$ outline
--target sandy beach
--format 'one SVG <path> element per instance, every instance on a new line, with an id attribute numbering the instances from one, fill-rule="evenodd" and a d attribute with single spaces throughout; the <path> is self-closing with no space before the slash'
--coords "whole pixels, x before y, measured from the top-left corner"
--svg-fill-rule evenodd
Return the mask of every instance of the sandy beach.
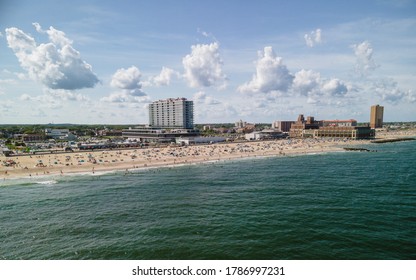
<path id="1" fill-rule="evenodd" d="M 26 178 L 49 175 L 62 175 L 78 173 L 89 173 L 93 174 L 97 172 L 117 170 L 124 170 L 129 171 L 133 169 L 199 163 L 210 161 L 227 160 L 250 157 L 283 156 L 298 154 L 316 153 L 342 151 L 342 147 L 348 145 L 355 145 L 369 142 L 368 140 L 354 141 L 349 140 L 295 139 L 284 139 L 280 140 L 233 143 L 222 143 L 206 145 L 154 148 L 149 147 L 123 150 L 104 150 L 49 154 L 16 156 L 8 157 L 0 156 L 1 165 L 0 169 L 1 179 L 5 180 L 15 178 Z"/>
<path id="2" fill-rule="evenodd" d="M 97 172 L 122 170 L 129 171 L 135 169 L 155 167 L 172 166 L 182 164 L 191 164 L 222 160 L 229 160 L 241 158 L 254 157 L 287 156 L 298 154 L 310 154 L 343 151 L 343 147 L 354 146 L 362 144 L 369 144 L 370 140 L 321 139 L 320 139 L 279 139 L 281 140 L 232 143 L 222 143 L 206 145 L 186 146 L 176 146 L 156 148 L 149 147 L 120 150 L 104 150 L 34 155 L 25 155 L 8 157 L 0 156 L 0 181 L 15 178 L 30 178 L 47 175 L 60 176 L 78 173 L 89 173 L 93 174 Z M 416 130 L 401 132 L 385 132 L 377 134 L 377 138 L 396 138 L 412 136 L 416 135 Z"/>

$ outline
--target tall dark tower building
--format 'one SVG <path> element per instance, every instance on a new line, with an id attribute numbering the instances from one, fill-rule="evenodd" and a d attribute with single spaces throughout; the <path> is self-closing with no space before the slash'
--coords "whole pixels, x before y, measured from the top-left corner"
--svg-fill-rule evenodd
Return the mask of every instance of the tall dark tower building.
<path id="1" fill-rule="evenodd" d="M 383 120 L 384 106 L 374 105 L 372 107 L 371 105 L 370 122 L 370 127 L 373 128 L 382 128 L 383 126 Z"/>

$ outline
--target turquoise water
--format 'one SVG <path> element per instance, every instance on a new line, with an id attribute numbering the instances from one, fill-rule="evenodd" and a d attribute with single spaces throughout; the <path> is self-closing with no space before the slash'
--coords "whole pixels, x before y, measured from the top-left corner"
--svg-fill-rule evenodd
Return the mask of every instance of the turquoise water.
<path id="1" fill-rule="evenodd" d="M 128 174 L 114 173 L 97 176 L 87 175 L 0 182 L 0 259 L 416 259 L 416 141 L 369 146 L 377 153 L 347 152 L 272 158 L 258 158 L 167 168 L 143 170 Z"/>

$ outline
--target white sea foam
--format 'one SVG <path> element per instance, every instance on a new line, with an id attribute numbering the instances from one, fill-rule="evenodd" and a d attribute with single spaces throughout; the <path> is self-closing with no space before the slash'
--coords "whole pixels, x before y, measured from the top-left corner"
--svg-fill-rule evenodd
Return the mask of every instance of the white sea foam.
<path id="1" fill-rule="evenodd" d="M 55 180 L 48 180 L 46 181 L 39 181 L 35 183 L 45 185 L 51 185 L 59 183 Z"/>

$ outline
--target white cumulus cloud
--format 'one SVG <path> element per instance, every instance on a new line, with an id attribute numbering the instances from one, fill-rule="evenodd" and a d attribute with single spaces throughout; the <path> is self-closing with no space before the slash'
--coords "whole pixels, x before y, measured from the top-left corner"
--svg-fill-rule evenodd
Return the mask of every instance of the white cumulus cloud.
<path id="1" fill-rule="evenodd" d="M 291 85 L 294 78 L 289 72 L 285 64 L 284 65 L 281 57 L 276 56 L 271 46 L 266 46 L 263 51 L 258 52 L 258 59 L 256 62 L 256 73 L 253 75 L 252 80 L 238 87 L 238 91 L 242 92 L 255 93 L 270 93 L 275 91 L 286 92 Z"/>
<path id="2" fill-rule="evenodd" d="M 129 94 L 129 92 L 123 91 L 118 91 L 112 93 L 108 96 L 102 98 L 101 101 L 105 102 L 114 103 L 148 103 L 150 100 L 148 96 L 147 95 L 143 95 L 139 96 Z"/>
<path id="3" fill-rule="evenodd" d="M 141 88 L 141 74 L 140 70 L 136 67 L 132 66 L 126 69 L 122 68 L 117 70 L 113 75 L 111 80 L 110 85 L 115 88 L 130 90 L 139 89 Z"/>
<path id="4" fill-rule="evenodd" d="M 201 87 L 206 87 L 217 86 L 221 88 L 225 87 L 227 79 L 222 69 L 223 62 L 220 56 L 219 49 L 219 44 L 216 42 L 209 44 L 203 44 L 193 45 L 191 48 L 191 53 L 185 56 L 182 60 L 184 71 L 184 77 L 187 81 L 189 86 L 194 88 Z"/>
<path id="5" fill-rule="evenodd" d="M 72 47 L 72 41 L 67 38 L 63 32 L 51 27 L 45 32 L 38 23 L 33 23 L 37 32 L 47 34 L 50 42 L 37 44 L 34 38 L 17 28 L 13 27 L 6 29 L 6 36 L 9 47 L 13 50 L 19 61 L 22 68 L 26 70 L 31 78 L 40 82 L 50 89 L 55 89 L 74 90 L 94 87 L 99 81 L 97 77 L 92 71 L 92 67 L 82 59 L 80 53 Z"/>
<path id="6" fill-rule="evenodd" d="M 321 78 L 320 74 L 311 70 L 306 70 L 302 69 L 295 74 L 295 77 L 293 81 L 293 86 L 294 90 L 302 95 L 307 95 L 315 91 L 319 90 L 319 89 L 321 82 Z"/>
<path id="7" fill-rule="evenodd" d="M 207 95 L 205 92 L 201 91 L 198 92 L 193 95 L 193 100 L 195 103 L 209 105 L 215 105 L 220 104 L 222 103 L 218 100 L 212 97 Z"/>
<path id="8" fill-rule="evenodd" d="M 142 103 L 148 102 L 149 98 L 142 90 L 141 73 L 139 69 L 135 66 L 132 66 L 126 69 L 122 68 L 117 70 L 113 75 L 110 85 L 117 90 L 108 96 L 101 99 L 101 101 L 115 103 Z"/>
<path id="9" fill-rule="evenodd" d="M 266 98 L 268 103 L 274 103 L 279 98 L 291 96 L 307 97 L 307 103 L 312 104 L 326 104 L 333 99 L 345 98 L 350 91 L 349 86 L 342 80 L 335 78 L 330 79 L 321 77 L 321 74 L 312 70 L 301 70 L 292 75 L 282 61 L 282 58 L 277 56 L 273 51 L 272 47 L 265 47 L 263 52 L 259 52 L 259 57 L 256 63 L 256 74 L 254 74 L 252 80 L 238 87 L 238 91 L 245 93 L 263 93 L 262 97 Z M 257 105 L 264 103 L 258 103 Z"/>
<path id="10" fill-rule="evenodd" d="M 397 81 L 392 78 L 378 76 L 369 78 L 369 76 L 376 68 L 381 67 L 373 60 L 373 48 L 369 42 L 366 40 L 359 44 L 352 45 L 356 59 L 355 69 L 357 74 L 359 74 L 365 83 L 372 83 L 367 90 L 372 93 L 374 93 L 383 101 L 394 105 L 405 102 L 410 103 L 416 103 L 416 94 L 411 90 L 407 89 L 407 90 L 400 87 Z M 364 83 L 364 88 L 367 86 Z"/>
<path id="11" fill-rule="evenodd" d="M 179 73 L 172 69 L 166 67 L 162 67 L 162 69 L 159 75 L 155 76 L 149 78 L 148 81 L 144 82 L 143 83 L 144 86 L 153 86 L 151 85 L 158 86 L 166 86 L 170 85 L 172 79 L 176 77 L 176 78 L 179 77 Z"/>
<path id="12" fill-rule="evenodd" d="M 373 49 L 371 45 L 368 41 L 364 41 L 363 43 L 357 44 L 352 45 L 353 50 L 356 57 L 356 62 L 355 69 L 358 74 L 362 76 L 366 76 L 367 75 L 376 69 L 378 66 L 375 62 L 373 58 Z"/>
<path id="13" fill-rule="evenodd" d="M 340 97 L 344 95 L 348 92 L 348 88 L 346 84 L 340 80 L 336 78 L 335 78 L 328 80 L 323 83 L 321 88 L 323 93 L 329 96 L 336 96 Z"/>
<path id="14" fill-rule="evenodd" d="M 73 101 L 82 102 L 80 103 L 86 105 L 90 104 L 90 99 L 82 94 L 71 91 L 66 90 L 44 89 L 44 95 L 32 96 L 26 93 L 21 95 L 19 99 L 22 101 L 35 101 L 39 103 L 39 106 L 54 109 L 62 108 L 66 102 L 70 101 L 75 102 Z"/>
<path id="15" fill-rule="evenodd" d="M 295 95 L 307 96 L 307 104 L 326 104 L 330 102 L 334 98 L 341 98 L 345 97 L 350 90 L 346 83 L 336 78 L 326 79 L 321 77 L 320 73 L 310 70 L 306 70 L 302 69 L 296 73 L 293 82 L 292 86 L 292 90 Z"/>
<path id="16" fill-rule="evenodd" d="M 321 29 L 315 29 L 317 30 L 313 31 L 309 34 L 305 34 L 304 37 L 306 44 L 309 47 L 313 47 L 317 44 L 320 44 L 322 41 L 322 33 Z"/>
<path id="17" fill-rule="evenodd" d="M 392 79 L 381 79 L 376 82 L 372 88 L 381 99 L 386 102 L 392 104 L 396 104 L 402 101 L 412 103 L 416 103 L 416 94 L 410 90 L 404 90 L 400 88 L 397 82 Z"/>

